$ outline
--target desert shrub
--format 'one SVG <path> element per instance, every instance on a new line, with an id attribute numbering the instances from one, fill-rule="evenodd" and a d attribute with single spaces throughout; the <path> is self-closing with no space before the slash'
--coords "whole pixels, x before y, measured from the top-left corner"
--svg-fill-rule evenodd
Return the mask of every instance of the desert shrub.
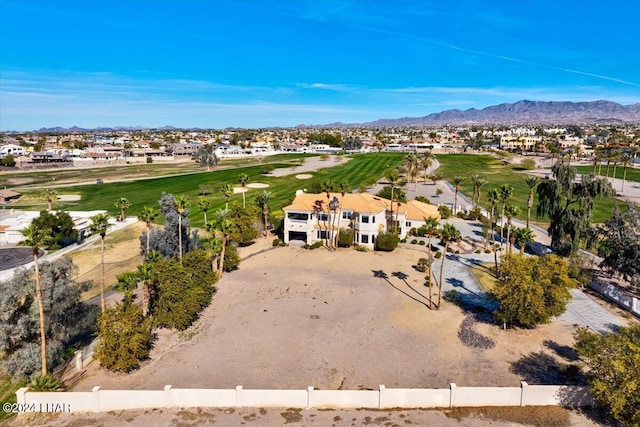
<path id="1" fill-rule="evenodd" d="M 361 245 L 357 245 L 355 248 L 357 251 L 362 252 L 367 252 L 370 250 L 366 247 Z"/>
<path id="2" fill-rule="evenodd" d="M 429 264 L 428 259 L 424 258 L 420 258 L 417 263 L 416 268 L 418 271 L 422 272 L 426 272 L 428 268 Z"/>
<path id="3" fill-rule="evenodd" d="M 442 257 L 442 253 L 439 251 L 435 253 L 434 257 L 437 259 L 441 258 Z"/>
<path id="4" fill-rule="evenodd" d="M 279 238 L 275 238 L 272 243 L 272 247 L 273 246 L 275 247 L 280 245 L 280 240 Z"/>
<path id="5" fill-rule="evenodd" d="M 136 369 L 140 366 L 140 362 L 148 358 L 152 343 L 151 318 L 144 319 L 141 308 L 128 301 L 107 309 L 98 318 L 98 343 L 95 350 L 94 355 L 101 365 L 111 371 L 122 372 L 129 372 Z"/>
<path id="6" fill-rule="evenodd" d="M 438 210 L 442 219 L 447 219 L 452 216 L 452 211 L 448 206 L 444 205 L 440 205 L 438 208 Z"/>
<path id="7" fill-rule="evenodd" d="M 418 240 L 416 239 L 412 239 L 411 242 L 411 244 L 417 244 L 418 242 Z"/>
<path id="8" fill-rule="evenodd" d="M 53 392 L 58 390 L 62 388 L 63 386 L 61 382 L 51 374 L 46 375 L 40 375 L 33 378 L 29 385 L 29 391 L 42 392 Z"/>
<path id="9" fill-rule="evenodd" d="M 430 204 L 430 200 L 427 197 L 423 196 L 416 196 L 415 199 L 417 201 L 424 202 L 422 203 Z"/>
<path id="10" fill-rule="evenodd" d="M 484 252 L 486 254 L 490 254 L 492 251 L 489 249 L 485 249 Z"/>
<path id="11" fill-rule="evenodd" d="M 425 244 L 425 242 L 421 240 L 422 241 L 418 241 L 418 244 L 422 246 L 426 245 Z"/>
<path id="12" fill-rule="evenodd" d="M 146 163 L 148 164 L 152 164 L 153 162 L 153 158 L 151 157 L 147 157 L 146 159 Z"/>
<path id="13" fill-rule="evenodd" d="M 211 271 L 211 262 L 204 250 L 195 250 L 184 256 L 182 265 L 175 259 L 163 259 L 153 264 L 152 277 L 153 285 L 157 293 L 153 306 L 153 316 L 157 326 L 185 330 L 197 319 L 200 313 L 210 302 L 215 289 L 214 285 L 218 279 L 216 273 Z M 239 260 L 235 246 L 229 245 L 225 248 L 224 267 L 227 272 L 236 267 Z"/>
<path id="14" fill-rule="evenodd" d="M 400 240 L 400 243 L 405 243 L 408 241 L 406 240 L 408 239 L 404 238 Z"/>
<path id="15" fill-rule="evenodd" d="M 465 211 L 458 211 L 456 214 L 457 217 L 463 219 L 467 219 L 467 215 Z"/>
<path id="16" fill-rule="evenodd" d="M 536 163 L 534 159 L 528 158 L 523 160 L 522 160 L 520 164 L 520 168 L 526 170 L 534 170 L 536 167 Z"/>
<path id="17" fill-rule="evenodd" d="M 393 200 L 404 203 L 407 202 L 406 194 L 401 188 L 395 187 L 393 191 Z M 378 196 L 390 200 L 391 200 L 391 186 L 386 186 L 376 194 Z"/>
<path id="18" fill-rule="evenodd" d="M 467 219 L 474 220 L 480 220 L 482 217 L 482 212 L 480 207 L 475 207 L 469 211 L 467 215 Z"/>
<path id="19" fill-rule="evenodd" d="M 377 237 L 376 244 L 376 249 L 382 251 L 393 251 L 397 246 L 399 242 L 399 236 L 392 232 L 380 232 Z"/>
<path id="20" fill-rule="evenodd" d="M 338 239 L 338 246 L 341 247 L 349 247 L 353 244 L 354 240 L 354 230 L 352 229 L 348 229 L 342 228 L 339 230 Z"/>
<path id="21" fill-rule="evenodd" d="M 481 253 L 481 249 L 477 249 L 473 252 L 477 254 Z"/>
<path id="22" fill-rule="evenodd" d="M 435 192 L 436 197 L 441 195 L 443 194 L 443 190 L 439 188 L 437 189 L 436 190 L 436 194 Z"/>
<path id="23" fill-rule="evenodd" d="M 224 262 L 224 271 L 229 272 L 237 269 L 241 261 L 240 257 L 238 254 L 237 247 L 234 245 L 227 245 L 225 249 Z"/>
<path id="24" fill-rule="evenodd" d="M 310 249 L 311 250 L 319 248 L 323 246 L 323 242 L 324 241 L 320 240 L 318 241 L 317 241 L 311 245 L 306 244 L 306 245 L 302 246 L 306 249 Z"/>

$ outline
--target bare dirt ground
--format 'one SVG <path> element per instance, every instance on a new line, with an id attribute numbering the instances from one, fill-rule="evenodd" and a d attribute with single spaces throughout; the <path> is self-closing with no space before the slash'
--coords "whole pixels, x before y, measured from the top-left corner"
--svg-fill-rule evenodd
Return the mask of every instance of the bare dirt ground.
<path id="1" fill-rule="evenodd" d="M 387 410 L 373 411 L 357 409 L 339 410 L 268 408 L 210 409 L 196 408 L 192 409 L 178 408 L 151 410 L 118 411 L 96 414 L 30 414 L 9 420 L 13 426 L 32 426 L 39 425 L 75 427 L 80 426 L 125 426 L 129 427 L 144 426 L 185 426 L 196 425 L 201 426 L 218 425 L 227 427 L 232 426 L 280 426 L 284 425 L 301 426 L 313 425 L 334 427 L 371 425 L 376 426 L 404 426 L 483 427 L 489 425 L 497 427 L 511 427 L 515 425 L 527 425 L 543 427 L 586 427 L 599 425 L 592 418 L 592 414 L 582 414 L 555 407 L 527 407 L 523 408 L 462 408 L 451 410 Z"/>
<path id="2" fill-rule="evenodd" d="M 144 363 L 141 369 L 128 375 L 111 374 L 94 363 L 74 390 L 85 391 L 98 384 L 104 389 L 160 389 L 168 384 L 178 388 L 234 388 L 237 384 L 249 388 L 305 388 L 310 385 L 323 389 L 376 389 L 380 383 L 390 387 L 445 388 L 452 381 L 461 386 L 517 386 L 522 378 L 536 384 L 557 381 L 557 370 L 544 364 L 569 362 L 557 356 L 572 345 L 574 326 L 559 321 L 531 330 L 503 330 L 490 323 L 474 322 L 475 330 L 496 343 L 493 348 L 484 350 L 463 344 L 457 335 L 466 315 L 457 307 L 445 301 L 439 311 L 427 310 L 423 275 L 412 268 L 418 257 L 415 251 L 400 249 L 392 253 L 364 253 L 347 249 L 332 253 L 322 249 L 313 251 L 286 247 L 259 254 L 243 262 L 240 270 L 226 275 L 219 283 L 219 292 L 191 331 L 182 334 L 161 330 L 149 361 Z"/>

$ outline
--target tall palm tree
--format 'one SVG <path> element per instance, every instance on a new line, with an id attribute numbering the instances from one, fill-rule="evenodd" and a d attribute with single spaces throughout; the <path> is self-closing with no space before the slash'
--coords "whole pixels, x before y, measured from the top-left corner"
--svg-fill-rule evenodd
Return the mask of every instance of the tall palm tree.
<path id="1" fill-rule="evenodd" d="M 524 254 L 525 248 L 527 243 L 530 243 L 534 241 L 534 235 L 531 229 L 527 228 L 514 228 L 512 235 L 514 240 L 519 246 L 521 254 Z"/>
<path id="2" fill-rule="evenodd" d="M 211 200 L 207 198 L 202 197 L 198 199 L 198 207 L 202 210 L 204 219 L 204 224 L 206 228 L 207 220 L 207 213 L 210 208 L 211 208 L 212 204 Z"/>
<path id="3" fill-rule="evenodd" d="M 222 186 L 221 191 L 225 199 L 225 209 L 228 209 L 228 203 L 230 198 L 233 193 L 233 186 L 230 184 L 226 184 Z"/>
<path id="4" fill-rule="evenodd" d="M 497 254 L 495 240 L 494 224 L 495 216 L 495 209 L 497 204 L 500 200 L 500 193 L 499 189 L 492 189 L 487 193 L 488 199 L 491 205 L 490 212 L 490 227 L 491 241 L 492 247 L 494 254 L 494 259 L 496 270 L 497 271 L 498 267 Z"/>
<path id="5" fill-rule="evenodd" d="M 176 195 L 174 198 L 174 207 L 178 215 L 178 222 L 179 228 L 178 226 L 179 246 L 179 260 L 181 266 L 182 264 L 183 248 L 182 239 L 183 241 L 182 230 L 182 219 L 183 215 L 189 204 L 185 196 L 183 195 Z"/>
<path id="6" fill-rule="evenodd" d="M 119 209 L 120 209 L 119 221 L 124 221 L 125 217 L 125 212 L 131 205 L 127 198 L 121 197 L 116 201 L 115 206 Z"/>
<path id="7" fill-rule="evenodd" d="M 40 340 L 41 354 L 41 370 L 43 376 L 47 375 L 46 342 L 46 332 L 44 306 L 39 268 L 39 259 L 40 247 L 46 247 L 53 242 L 50 231 L 36 225 L 32 224 L 21 231 L 25 239 L 18 243 L 23 246 L 28 246 L 32 248 L 32 255 L 34 260 L 34 264 L 36 288 L 36 300 L 38 305 L 39 317 Z"/>
<path id="8" fill-rule="evenodd" d="M 414 153 L 409 153 L 405 158 L 403 163 L 406 168 L 408 173 L 409 181 L 410 183 L 411 178 L 415 178 L 415 173 L 419 165 L 419 159 L 418 155 Z M 418 182 L 414 179 L 415 186 Z"/>
<path id="9" fill-rule="evenodd" d="M 107 214 L 101 213 L 95 215 L 90 218 L 92 222 L 89 228 L 92 234 L 99 234 L 101 238 L 101 275 L 100 298 L 101 311 L 104 312 L 106 308 L 104 295 L 105 291 L 105 284 L 104 261 L 104 243 L 107 230 L 109 226 L 108 222 L 109 218 Z"/>
<path id="10" fill-rule="evenodd" d="M 218 269 L 218 277 L 222 277 L 224 268 L 224 261 L 225 249 L 228 242 L 229 236 L 233 229 L 234 225 L 233 220 L 232 222 L 230 211 L 227 209 L 221 209 L 216 211 L 214 220 L 211 224 L 210 231 L 218 231 L 221 239 L 221 248 Z"/>
<path id="11" fill-rule="evenodd" d="M 534 199 L 534 188 L 538 185 L 539 181 L 538 177 L 533 176 L 529 176 L 525 178 L 525 182 L 529 189 L 529 193 L 527 203 L 527 212 L 526 227 L 529 228 L 531 213 L 531 209 L 533 205 Z"/>
<path id="12" fill-rule="evenodd" d="M 256 203 L 262 211 L 263 215 L 264 237 L 266 240 L 267 236 L 268 217 L 269 213 L 269 202 L 271 198 L 271 193 L 265 190 L 259 195 L 254 199 Z"/>
<path id="13" fill-rule="evenodd" d="M 428 176 L 427 172 L 430 167 L 432 166 L 433 162 L 433 157 L 431 152 L 429 151 L 422 153 L 420 157 L 420 165 L 423 169 L 423 174 L 424 184 L 428 183 L 427 182 Z"/>
<path id="14" fill-rule="evenodd" d="M 596 172 L 596 169 L 597 165 L 601 163 L 602 158 L 602 154 L 600 149 L 596 148 L 594 151 L 592 159 L 593 161 L 593 173 L 595 176 Z"/>
<path id="15" fill-rule="evenodd" d="M 153 268 L 152 263 L 145 262 L 137 267 L 138 278 L 142 283 L 142 306 L 143 316 L 147 317 L 149 313 L 150 292 L 151 276 Z"/>
<path id="16" fill-rule="evenodd" d="M 439 276 L 438 291 L 438 299 L 437 308 L 439 309 L 441 302 L 441 295 L 443 275 L 443 269 L 446 258 L 449 242 L 458 240 L 461 236 L 461 233 L 454 225 L 449 223 L 445 223 L 442 228 L 440 232 L 440 236 L 444 245 L 442 260 L 440 268 Z"/>
<path id="17" fill-rule="evenodd" d="M 394 191 L 396 186 L 400 185 L 401 181 L 398 171 L 394 169 L 390 169 L 385 173 L 385 177 L 389 184 L 391 188 L 391 209 L 390 207 L 391 213 L 392 223 L 394 223 L 394 228 L 397 233 L 397 222 L 393 222 L 393 213 Z"/>
<path id="18" fill-rule="evenodd" d="M 622 157 L 622 163 L 624 168 L 623 173 L 623 177 L 622 181 L 621 192 L 624 192 L 624 187 L 626 179 L 626 175 L 627 169 L 630 164 L 633 160 L 633 156 L 630 153 L 626 154 Z"/>
<path id="19" fill-rule="evenodd" d="M 148 256 L 150 249 L 150 241 L 151 225 L 154 219 L 157 217 L 158 213 L 153 207 L 144 206 L 141 212 L 138 216 L 138 220 L 145 222 L 147 227 L 146 246 L 146 251 L 145 255 Z"/>
<path id="20" fill-rule="evenodd" d="M 439 227 L 440 223 L 436 218 L 432 217 L 424 217 L 426 233 L 428 237 L 428 258 L 429 270 L 428 274 L 429 292 L 429 307 L 431 310 L 432 304 L 432 291 L 431 282 L 432 272 L 431 268 L 433 260 L 432 247 L 432 238 L 437 236 L 440 232 Z"/>
<path id="21" fill-rule="evenodd" d="M 48 210 L 52 210 L 52 206 L 53 202 L 57 201 L 58 194 L 56 190 L 52 188 L 46 188 L 40 193 L 40 198 L 44 199 L 47 202 L 48 206 Z"/>
<path id="22" fill-rule="evenodd" d="M 453 214 L 455 215 L 457 212 L 457 198 L 460 185 L 465 181 L 465 177 L 457 176 L 455 176 L 453 181 L 454 183 L 455 192 L 454 201 Z"/>
<path id="23" fill-rule="evenodd" d="M 238 181 L 242 189 L 243 207 L 244 208 L 246 207 L 245 200 L 245 195 L 246 185 L 249 180 L 249 176 L 245 173 L 241 173 L 238 178 Z"/>
<path id="24" fill-rule="evenodd" d="M 471 176 L 471 180 L 473 184 L 473 204 L 474 208 L 477 208 L 480 202 L 481 194 L 481 187 L 486 183 L 486 179 L 484 179 L 480 174 L 475 174 Z"/>
<path id="25" fill-rule="evenodd" d="M 501 220 L 502 222 L 505 214 L 505 207 L 508 201 L 513 194 L 513 187 L 507 184 L 503 184 L 499 189 L 502 206 L 501 215 Z M 501 241 L 503 238 L 504 224 L 500 223 L 502 224 L 501 229 Z"/>
<path id="26" fill-rule="evenodd" d="M 513 243 L 510 239 L 510 234 L 512 222 L 512 219 L 519 214 L 519 208 L 514 205 L 508 204 L 505 208 L 505 214 L 507 218 L 507 233 L 506 238 L 509 245 L 509 252 L 512 252 Z"/>

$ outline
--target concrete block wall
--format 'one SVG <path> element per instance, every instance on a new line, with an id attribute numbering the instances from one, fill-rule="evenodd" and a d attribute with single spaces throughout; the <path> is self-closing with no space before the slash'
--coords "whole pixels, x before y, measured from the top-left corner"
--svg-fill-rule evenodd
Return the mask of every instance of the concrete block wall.
<path id="1" fill-rule="evenodd" d="M 208 407 L 217 408 L 242 407 L 344 408 L 425 408 L 448 407 L 550 405 L 563 406 L 590 406 L 594 401 L 587 387 L 567 386 L 531 386 L 523 381 L 520 387 L 460 387 L 452 383 L 448 389 L 388 389 L 382 384 L 378 390 L 319 390 L 309 387 L 305 390 L 246 390 L 241 386 L 231 389 L 175 389 L 168 385 L 162 390 L 102 390 L 97 386 L 90 392 L 28 392 L 26 386 L 16 392 L 18 404 L 38 404 L 42 411 L 56 411 L 56 404 L 63 405 L 67 412 L 97 412 L 117 410 L 180 407 Z"/>

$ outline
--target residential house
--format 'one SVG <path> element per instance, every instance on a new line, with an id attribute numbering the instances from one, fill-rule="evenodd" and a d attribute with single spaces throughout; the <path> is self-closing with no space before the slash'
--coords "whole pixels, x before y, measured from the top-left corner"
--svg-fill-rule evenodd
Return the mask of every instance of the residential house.
<path id="1" fill-rule="evenodd" d="M 410 228 L 417 228 L 424 224 L 424 217 L 430 217 L 441 218 L 436 206 L 413 200 L 406 203 L 399 203 L 366 193 L 353 194 L 329 193 L 315 194 L 298 191 L 295 198 L 291 204 L 282 209 L 285 213 L 284 226 L 284 239 L 285 243 L 295 240 L 301 240 L 308 244 L 327 239 L 337 241 L 338 231 L 342 228 L 355 230 L 354 243 L 370 248 L 374 248 L 378 233 L 396 229 L 401 238 L 405 238 Z"/>

